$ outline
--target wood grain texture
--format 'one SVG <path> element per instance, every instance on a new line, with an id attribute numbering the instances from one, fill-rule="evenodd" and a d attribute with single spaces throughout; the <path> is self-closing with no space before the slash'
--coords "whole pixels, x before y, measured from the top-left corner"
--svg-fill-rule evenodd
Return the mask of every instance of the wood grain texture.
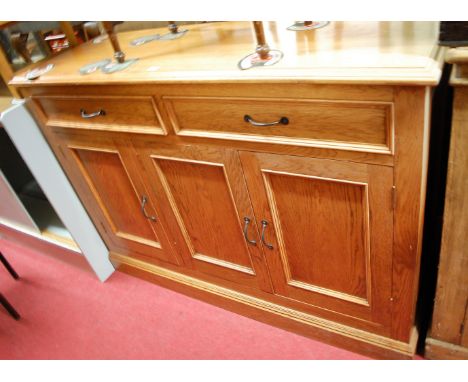
<path id="1" fill-rule="evenodd" d="M 466 150 L 468 143 L 468 87 L 460 87 L 455 90 L 448 168 L 442 237 L 436 296 L 431 329 L 431 338 L 455 345 L 468 347 L 467 335 L 468 329 L 466 325 L 468 302 L 468 251 L 466 247 L 466 242 L 468 230 L 468 154 Z"/>
<path id="2" fill-rule="evenodd" d="M 299 138 L 289 141 L 282 137 L 250 137 L 238 134 L 212 134 L 205 137 L 183 136 L 175 136 L 170 117 L 165 111 L 163 97 L 200 96 L 211 98 L 222 98 L 227 96 L 245 99 L 253 97 L 264 99 L 268 97 L 276 99 L 290 97 L 292 93 L 298 103 L 303 100 L 310 102 L 312 97 L 318 101 L 338 99 L 351 103 L 378 104 L 391 105 L 393 98 L 393 88 L 386 86 L 313 85 L 297 84 L 257 84 L 253 86 L 249 84 L 205 84 L 127 86 L 129 85 L 108 86 L 40 87 L 28 88 L 27 95 L 37 98 L 64 99 L 90 99 L 98 100 L 102 98 L 140 98 L 153 97 L 160 112 L 167 134 L 167 143 L 208 144 L 218 147 L 282 153 L 294 155 L 331 158 L 387 165 L 393 165 L 393 157 L 387 148 L 350 143 L 346 144 L 329 141 L 312 141 Z M 88 126 L 92 129 L 151 133 L 148 126 L 142 129 L 137 126 L 118 126 L 107 124 L 98 124 L 91 126 L 95 121 L 86 125 L 69 123 L 61 121 L 60 125 L 72 128 L 84 128 Z M 392 113 L 389 111 L 388 126 L 388 146 L 393 148 Z M 100 106 L 95 104 L 93 109 L 98 110 Z M 201 136 L 208 133 L 196 133 Z"/>
<path id="3" fill-rule="evenodd" d="M 258 245 L 251 245 L 246 242 L 243 232 L 245 217 L 251 218 L 249 237 L 259 243 L 254 216 L 243 177 L 239 159 L 235 151 L 210 148 L 185 146 L 177 147 L 150 144 L 141 139 L 143 146 L 140 157 L 146 169 L 149 182 L 153 188 L 155 197 L 159 197 L 166 210 L 166 220 L 171 222 L 172 229 L 180 236 L 179 242 L 187 262 L 197 270 L 239 283 L 245 283 L 253 287 L 271 291 L 271 285 L 263 255 Z"/>
<path id="4" fill-rule="evenodd" d="M 394 338 L 404 341 L 409 339 L 410 331 L 414 321 L 420 262 L 427 165 L 429 130 L 430 88 L 415 88 L 398 87 L 395 93 L 395 155 L 394 182 L 396 191 L 395 204 L 393 269 L 393 321 L 392 334 Z"/>
<path id="5" fill-rule="evenodd" d="M 14 86 L 8 85 L 12 78 L 13 78 L 14 74 L 12 67 L 5 54 L 3 48 L 0 48 L 0 74 L 3 80 L 7 86 L 9 91 L 13 96 L 17 98 L 21 98 L 20 93 Z"/>
<path id="6" fill-rule="evenodd" d="M 12 103 L 13 97 L 1 96 L 0 97 L 0 113 L 11 107 Z M 0 122 L 0 128 L 3 128 L 3 125 L 2 127 Z"/>
<path id="7" fill-rule="evenodd" d="M 35 100 L 42 108 L 48 119 L 47 123 L 52 126 L 75 128 L 83 128 L 99 130 L 120 131 L 127 131 L 137 133 L 165 134 L 165 130 L 162 123 L 159 112 L 151 97 L 126 97 L 104 96 L 96 97 L 91 96 L 85 97 L 72 97 L 68 96 L 54 97 L 45 97 L 35 98 Z M 106 114 L 87 119 L 82 117 L 81 110 L 88 114 L 102 111 Z"/>
<path id="8" fill-rule="evenodd" d="M 308 146 L 326 147 L 362 151 L 391 153 L 393 140 L 392 103 L 382 103 L 338 101 L 283 99 L 267 99 L 223 97 L 162 97 L 175 131 L 179 135 L 257 141 Z M 252 117 L 255 121 L 264 122 L 278 121 L 285 116 L 290 122 L 286 125 L 264 126 L 253 126 L 244 120 L 245 115 Z"/>
<path id="9" fill-rule="evenodd" d="M 141 198 L 148 194 L 138 172 L 138 166 L 133 150 L 126 140 L 118 136 L 102 133 L 98 139 L 91 131 L 71 131 L 67 129 L 56 129 L 52 132 L 58 145 L 57 155 L 74 185 L 79 196 L 108 247 L 112 250 L 117 250 L 125 254 L 137 253 L 146 257 L 149 261 L 154 257 L 171 263 L 178 264 L 180 260 L 173 250 L 164 228 L 164 223 L 159 217 L 159 211 L 150 197 L 144 209 L 148 215 L 157 217 L 154 222 L 144 217 L 141 208 Z"/>
<path id="10" fill-rule="evenodd" d="M 143 242 L 153 246 L 160 247 L 158 239 L 146 218 L 141 214 L 135 212 L 140 210 L 139 194 L 137 195 L 118 152 L 112 152 L 92 150 L 72 147 L 72 149 L 90 182 L 99 195 L 101 205 L 105 208 L 105 212 L 109 217 L 109 221 L 116 235 L 129 238 L 133 238 L 137 241 L 141 238 Z M 134 196 L 130 197 L 124 199 L 125 196 Z"/>
<path id="11" fill-rule="evenodd" d="M 214 277 L 225 282 L 248 286 L 253 291 L 257 289 L 266 291 L 271 290 L 270 271 L 266 266 L 264 255 L 260 249 L 253 247 L 249 248 L 254 275 L 224 266 L 228 264 L 217 261 L 205 261 L 210 259 L 200 254 L 197 258 L 190 255 L 190 251 L 186 247 L 186 240 L 181 233 L 180 225 L 174 215 L 174 210 L 166 197 L 167 191 L 163 186 L 156 170 L 152 156 L 166 156 L 212 163 L 212 154 L 206 156 L 205 150 L 221 153 L 246 147 L 246 142 L 220 144 L 220 140 L 214 141 L 210 139 L 197 139 L 193 137 L 178 137 L 174 135 L 172 129 L 168 129 L 168 135 L 163 137 L 144 135 L 139 138 L 134 134 L 120 137 L 122 144 L 120 150 L 132 141 L 135 151 L 130 150 L 125 160 L 134 162 L 137 155 L 145 164 L 139 170 L 136 163 L 133 175 L 142 179 L 142 187 L 147 189 L 166 227 L 166 231 L 171 238 L 171 244 L 182 258 L 182 263 L 191 268 L 202 278 Z M 317 313 L 324 316 L 333 316 L 337 322 L 348 322 L 354 318 L 360 318 L 360 323 L 354 322 L 353 325 L 391 336 L 389 319 L 392 306 L 389 294 L 387 299 L 376 299 L 371 297 L 371 308 L 351 301 L 354 296 L 339 291 L 335 291 L 330 294 L 322 294 L 314 304 L 310 304 L 309 297 L 287 298 L 281 304 L 300 306 L 302 310 Z M 377 182 L 368 190 L 370 196 L 373 192 L 373 199 L 383 198 L 382 205 L 391 205 L 392 199 L 388 189 L 392 184 L 392 167 L 379 167 L 369 166 L 363 171 L 364 165 L 351 161 L 344 171 L 335 165 L 330 167 L 330 161 L 315 159 L 321 163 L 316 168 L 316 175 L 326 178 L 333 174 L 339 178 L 345 176 L 353 169 L 357 177 L 366 177 L 372 173 L 372 178 L 386 180 Z M 383 232 L 380 234 L 370 235 L 370 247 L 383 255 L 373 265 L 372 273 L 385 275 L 381 277 L 371 277 L 365 281 L 377 295 L 384 296 L 389 293 L 391 280 L 388 269 L 391 258 L 391 239 L 386 238 L 391 232 L 386 228 L 380 228 L 372 232 Z M 253 216 L 248 194 L 245 187 L 243 171 L 230 155 L 217 163 L 233 163 L 228 166 L 235 176 L 230 176 L 232 194 L 239 193 L 244 196 L 236 198 L 237 209 L 241 204 L 243 213 L 239 213 L 238 225 L 241 232 L 242 216 Z M 392 226 L 387 209 L 375 208 L 370 218 L 376 221 L 387 222 L 388 227 Z M 258 150 L 288 152 L 292 151 L 282 151 L 282 145 L 266 146 L 256 143 L 250 146 L 254 151 Z M 188 92 L 195 92 L 198 88 L 208 96 L 221 93 L 215 87 L 188 87 Z M 260 242 L 260 219 L 257 215 L 251 232 L 252 238 Z M 388 92 L 384 89 L 380 92 L 369 87 L 371 95 L 385 99 L 395 91 Z M 335 150 L 328 149 L 322 151 L 335 158 L 358 159 L 352 156 L 346 157 L 337 155 Z M 346 93 L 356 98 L 366 99 L 365 90 Z M 87 134 L 83 129 L 83 136 L 90 140 L 98 134 L 105 137 L 105 134 L 91 131 Z M 411 331 L 412 319 L 409 319 L 406 333 L 408 342 Z M 181 89 L 171 89 L 167 86 L 164 91 L 170 93 L 180 94 Z M 248 88 L 243 85 L 235 91 L 241 96 L 245 96 L 243 92 Z M 328 96 L 336 96 L 340 93 L 332 87 Z M 54 131 L 64 135 L 63 129 L 48 127 Z M 324 87 L 317 90 L 323 95 L 328 95 Z M 132 254 L 136 258 L 140 258 L 142 250 Z M 326 304 L 327 299 L 337 306 L 333 308 Z M 162 94 L 158 93 L 155 98 L 159 104 Z M 121 249 L 116 252 L 128 254 L 128 249 Z M 157 259 L 147 257 L 149 262 L 155 263 Z M 167 117 L 163 109 L 161 116 L 165 121 Z M 303 154 L 304 152 L 293 149 L 294 154 Z M 398 108 L 403 106 L 395 104 L 395 116 Z M 306 297 L 314 292 L 306 290 Z M 362 161 L 367 162 L 368 157 L 361 157 Z M 278 91 L 282 93 L 282 86 L 277 86 Z M 282 157 L 278 162 L 284 162 L 286 157 Z M 85 92 L 93 94 L 89 87 Z M 307 166 L 301 166 L 301 170 L 307 170 Z M 273 88 L 265 85 L 265 90 Z M 119 91 L 126 88 L 115 87 Z M 299 92 L 300 97 L 307 94 Z M 338 298 L 346 295 L 348 299 Z M 250 198 L 255 198 L 251 193 Z M 418 187 L 418 181 L 414 182 Z"/>
<path id="12" fill-rule="evenodd" d="M 78 45 L 78 41 L 76 37 L 74 32 L 73 25 L 68 21 L 60 21 L 59 24 L 60 24 L 60 28 L 66 36 L 66 38 L 68 41 L 71 47 Z"/>
<path id="13" fill-rule="evenodd" d="M 235 264 L 252 271 L 252 267 L 250 259 L 242 238 L 242 232 L 239 228 L 237 212 L 231 196 L 230 187 L 226 180 L 224 166 L 214 163 L 205 163 L 159 158 L 154 158 L 156 167 L 158 166 L 168 185 L 168 190 L 173 198 L 178 210 L 190 241 L 192 256 L 201 255 L 228 263 Z"/>
<path id="14" fill-rule="evenodd" d="M 270 203 L 275 205 L 278 224 L 283 232 L 284 250 L 288 257 L 283 260 L 284 271 L 288 267 L 287 284 L 300 287 L 297 282 L 305 284 L 303 288 L 317 289 L 318 293 L 323 287 L 325 294 L 329 291 L 339 292 L 336 297 L 341 298 L 358 297 L 352 301 L 368 304 L 366 280 L 366 271 L 369 254 L 368 241 L 368 210 L 366 185 L 310 178 L 293 174 L 270 173 L 264 172 L 266 185 L 270 190 Z"/>
<path id="15" fill-rule="evenodd" d="M 276 294 L 350 315 L 381 325 L 389 332 L 390 324 L 389 303 L 391 288 L 390 274 L 392 253 L 392 232 L 391 228 L 392 217 L 391 194 L 392 177 L 390 169 L 383 169 L 370 173 L 368 166 L 332 161 L 241 152 L 241 157 L 257 221 L 266 220 L 270 224 L 265 236 L 267 242 L 273 245 L 272 249 L 263 246 Z M 370 217 L 376 210 L 381 211 L 379 220 Z M 380 247 L 374 248 L 376 242 L 380 242 Z"/>
<path id="16" fill-rule="evenodd" d="M 256 318 L 299 332 L 381 356 L 411 356 L 418 333 L 413 329 L 424 203 L 430 104 L 430 89 L 419 85 L 436 84 L 440 75 L 441 50 L 436 47 L 437 23 L 335 23 L 312 34 L 284 31 L 280 23 L 266 23 L 266 38 L 271 47 L 284 49 L 284 59 L 275 66 L 240 72 L 236 61 L 255 48 L 250 23 L 212 23 L 191 26 L 185 37 L 166 44 L 156 40 L 153 46 L 129 47 L 130 40 L 141 35 L 142 31 L 119 34 L 121 45 L 129 58 L 137 56 L 141 59 L 127 70 L 107 76 L 99 72 L 80 77 L 78 67 L 111 55 L 109 42 L 96 45 L 86 44 L 54 59 L 55 69 L 36 81 L 26 81 L 19 75 L 13 82 L 23 93 L 49 105 L 35 108 L 41 127 L 112 252 L 112 259 L 122 265 L 122 270 Z M 161 254 L 153 247 L 120 241 L 113 231 L 98 195 L 71 153 L 78 148 L 101 153 L 117 153 L 136 194 L 148 195 L 148 213 L 157 215 L 158 223 L 149 225 L 161 244 Z M 100 99 L 116 114 L 101 124 L 76 120 L 76 104 L 83 101 L 89 112 L 101 107 Z M 244 131 L 243 116 L 249 112 L 254 119 L 270 121 L 289 113 L 289 126 Z M 243 217 L 252 218 L 247 232 L 256 245 L 247 244 L 243 235 Z M 261 244 L 262 220 L 269 222 L 263 239 L 274 248 Z M 138 117 L 133 114 L 139 104 L 145 105 Z M 125 174 L 112 168 L 120 183 Z M 106 191 L 117 202 L 112 188 Z"/>
<path id="17" fill-rule="evenodd" d="M 468 63 L 466 63 L 462 65 L 456 65 L 456 66 L 458 69 L 459 77 L 463 78 L 463 85 L 464 85 L 468 84 Z"/>
<path id="18" fill-rule="evenodd" d="M 151 96 L 220 97 L 230 97 L 279 98 L 336 100 L 393 102 L 394 87 L 382 85 L 363 84 L 359 85 L 341 84 L 312 84 L 300 82 L 293 83 L 278 81 L 274 83 L 267 83 L 261 82 L 262 86 L 258 83 L 219 82 L 215 83 L 207 82 L 198 82 L 178 84 L 145 84 L 145 86 L 136 86 L 128 82 L 117 84 L 98 83 L 89 85 L 78 82 L 73 88 L 68 84 L 49 86 L 38 83 L 28 87 L 22 87 L 25 96 L 37 97 L 44 96 L 61 96 L 65 95 L 85 97 L 92 96 L 119 96 L 123 97 L 132 96 Z"/>
<path id="19" fill-rule="evenodd" d="M 468 350 L 466 346 L 459 346 L 446 342 L 438 340 L 431 338 L 427 338 L 426 341 L 424 357 L 428 359 L 435 360 L 468 360 Z"/>
<path id="20" fill-rule="evenodd" d="M 286 308 L 283 304 L 272 303 L 264 299 L 255 298 L 243 293 L 239 293 L 232 289 L 221 287 L 175 272 L 113 253 L 111 253 L 111 258 L 118 269 L 123 272 L 152 282 L 232 311 L 269 324 L 309 337 L 367 355 L 374 358 L 387 359 L 411 359 L 414 353 L 417 336 L 416 330 L 412 331 L 411 340 L 407 343 L 398 341 L 357 329 L 292 309 Z"/>
<path id="21" fill-rule="evenodd" d="M 127 58 L 139 58 L 138 62 L 126 70 L 109 75 L 98 71 L 83 77 L 78 72 L 82 66 L 113 56 L 113 51 L 110 42 L 106 40 L 99 44 L 85 43 L 50 60 L 56 65 L 54 69 L 34 82 L 38 84 L 95 83 L 122 83 L 127 82 L 142 83 L 210 81 L 261 82 L 287 81 L 294 82 L 405 84 L 435 85 L 440 77 L 443 58 L 437 45 L 438 22 L 333 22 L 317 31 L 295 33 L 285 29 L 294 22 L 285 20 L 280 22 L 265 22 L 265 35 L 270 48 L 284 51 L 284 58 L 275 65 L 243 71 L 238 69 L 237 64 L 243 57 L 254 51 L 256 43 L 251 22 L 217 22 L 183 26 L 189 30 L 183 38 L 170 41 L 156 41 L 136 47 L 129 44 L 133 39 L 147 35 L 167 32 L 166 28 L 120 33 L 116 35 Z M 11 84 L 28 86 L 32 83 L 24 78 L 25 71 L 21 71 L 14 78 Z"/>
<path id="22" fill-rule="evenodd" d="M 468 348 L 468 304 L 467 304 L 465 312 L 465 319 L 463 325 L 463 332 L 460 343 L 462 347 Z"/>

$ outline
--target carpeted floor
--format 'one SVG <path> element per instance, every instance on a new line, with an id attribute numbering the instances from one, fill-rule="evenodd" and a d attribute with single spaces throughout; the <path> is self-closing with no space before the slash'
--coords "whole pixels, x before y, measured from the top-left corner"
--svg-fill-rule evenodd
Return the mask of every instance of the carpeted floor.
<path id="1" fill-rule="evenodd" d="M 21 277 L 20 281 L 14 281 L 0 263 L 0 290 L 23 316 L 17 323 L 0 305 L 0 359 L 367 359 L 359 355 L 287 332 L 224 310 L 132 277 L 116 272 L 106 283 L 100 283 L 91 273 L 0 239 L 0 249 Z"/>

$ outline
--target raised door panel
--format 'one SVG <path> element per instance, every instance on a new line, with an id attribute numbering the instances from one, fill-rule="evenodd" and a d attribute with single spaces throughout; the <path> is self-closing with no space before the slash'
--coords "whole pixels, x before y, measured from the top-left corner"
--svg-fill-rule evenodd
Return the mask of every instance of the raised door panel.
<path id="1" fill-rule="evenodd" d="M 248 252 L 245 247 L 239 227 L 237 214 L 225 175 L 224 166 L 216 163 L 199 163 L 157 158 L 156 162 L 168 185 L 168 189 L 177 206 L 180 219 L 186 231 L 194 258 L 203 259 L 208 262 L 217 263 L 229 268 L 238 269 L 247 273 L 254 274 Z"/>
<path id="2" fill-rule="evenodd" d="M 338 296 L 345 299 L 367 303 L 366 266 L 369 255 L 368 250 L 367 191 L 364 185 L 318 179 L 294 175 L 268 172 L 266 185 L 269 189 L 276 215 L 274 218 L 281 228 L 285 258 L 284 262 L 289 285 L 294 285 L 300 288 L 320 291 Z M 313 256 L 303 256 L 304 252 L 313 253 Z"/>
<path id="3" fill-rule="evenodd" d="M 177 259 L 172 249 L 155 208 L 147 194 L 145 187 L 141 180 L 132 148 L 120 138 L 109 136 L 92 137 L 87 134 L 56 132 L 62 153 L 66 160 L 69 175 L 89 213 L 100 231 L 111 251 L 131 256 L 142 256 L 149 259 L 153 258 L 177 264 Z"/>
<path id="4" fill-rule="evenodd" d="M 377 326 L 389 327 L 390 319 L 392 236 L 393 215 L 392 210 L 392 169 L 344 162 L 242 152 L 241 156 L 257 220 L 262 222 L 264 242 L 263 246 L 273 280 L 274 293 L 316 307 L 359 318 Z"/>
<path id="5" fill-rule="evenodd" d="M 147 145 L 143 153 L 155 197 L 163 196 L 166 200 L 168 219 L 172 219 L 174 229 L 179 232 L 183 244 L 181 250 L 187 260 L 196 270 L 219 278 L 270 291 L 271 286 L 263 254 L 258 245 L 259 238 L 237 152 L 232 150 L 186 146 L 172 146 L 160 144 Z M 250 243 L 245 239 L 244 228 L 246 232 Z M 245 218 L 250 220 L 246 227 Z"/>

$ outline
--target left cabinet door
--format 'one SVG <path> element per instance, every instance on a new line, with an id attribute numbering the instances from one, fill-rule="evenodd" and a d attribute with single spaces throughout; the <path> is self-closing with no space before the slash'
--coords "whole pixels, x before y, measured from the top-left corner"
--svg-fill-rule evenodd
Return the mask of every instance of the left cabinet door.
<path id="1" fill-rule="evenodd" d="M 65 169 L 88 212 L 111 252 L 147 260 L 155 259 L 176 264 L 180 263 L 172 247 L 160 220 L 157 207 L 148 196 L 133 148 L 127 135 L 89 131 L 71 132 L 65 129 L 54 129 L 54 137 L 58 148 L 57 152 Z"/>

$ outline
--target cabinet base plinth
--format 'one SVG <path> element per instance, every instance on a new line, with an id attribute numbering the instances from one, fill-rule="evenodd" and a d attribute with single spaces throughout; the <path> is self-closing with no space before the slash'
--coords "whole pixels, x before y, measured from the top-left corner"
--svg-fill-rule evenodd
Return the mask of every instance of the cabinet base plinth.
<path id="1" fill-rule="evenodd" d="M 442 341 L 429 337 L 425 341 L 425 357 L 429 359 L 436 360 L 457 360 L 468 359 L 468 348 L 452 344 L 448 342 Z"/>
<path id="2" fill-rule="evenodd" d="M 295 333 L 377 359 L 412 359 L 415 351 L 418 335 L 416 328 L 413 329 L 410 341 L 407 343 L 381 336 L 324 319 L 248 295 L 151 264 L 111 252 L 111 260 L 119 271 L 145 280 L 236 313 Z"/>

